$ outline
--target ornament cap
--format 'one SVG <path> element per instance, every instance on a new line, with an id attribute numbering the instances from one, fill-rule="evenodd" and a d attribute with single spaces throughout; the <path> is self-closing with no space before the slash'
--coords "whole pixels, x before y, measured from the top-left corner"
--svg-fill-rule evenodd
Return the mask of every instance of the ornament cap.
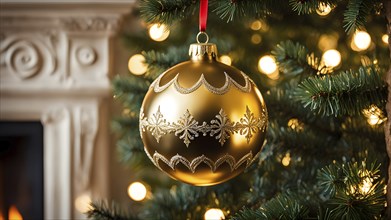
<path id="1" fill-rule="evenodd" d="M 217 48 L 216 44 L 210 43 L 193 43 L 195 44 L 191 44 L 189 50 L 189 55 L 192 60 L 215 60 L 217 56 Z"/>

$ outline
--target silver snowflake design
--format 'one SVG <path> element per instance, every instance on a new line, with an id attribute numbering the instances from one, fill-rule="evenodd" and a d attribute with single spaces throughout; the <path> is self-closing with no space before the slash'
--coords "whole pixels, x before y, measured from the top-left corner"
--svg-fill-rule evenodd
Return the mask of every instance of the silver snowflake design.
<path id="1" fill-rule="evenodd" d="M 246 113 L 244 114 L 244 118 L 242 118 L 240 119 L 240 123 L 237 123 L 238 128 L 239 126 L 239 131 L 240 135 L 245 135 L 248 144 L 253 136 L 253 133 L 256 133 L 258 130 L 258 121 L 259 121 L 250 110 L 247 105 L 246 108 Z"/>
<path id="2" fill-rule="evenodd" d="M 262 117 L 256 118 L 247 105 L 246 108 L 246 112 L 239 122 L 231 122 L 224 110 L 220 109 L 219 113 L 210 122 L 210 124 L 203 122 L 200 126 L 198 121 L 194 119 L 188 109 L 181 118 L 176 122 L 167 122 L 160 110 L 160 105 L 156 113 L 155 113 L 149 118 L 144 115 L 143 110 L 141 110 L 140 117 L 140 133 L 150 131 L 158 143 L 159 143 L 161 137 L 167 134 L 174 134 L 183 140 L 183 141 L 187 148 L 193 140 L 201 134 L 205 136 L 208 134 L 216 139 L 223 146 L 227 140 L 231 137 L 231 135 L 237 132 L 241 135 L 244 135 L 248 144 L 256 131 L 260 131 L 264 132 L 266 130 L 267 122 L 267 114 L 266 109 L 262 109 L 261 116 Z"/>
<path id="3" fill-rule="evenodd" d="M 222 147 L 228 138 L 229 139 L 231 134 L 233 134 L 235 130 L 234 123 L 230 121 L 223 109 L 219 110 L 219 114 L 214 117 L 218 118 L 216 119 L 211 120 L 211 125 L 210 136 L 213 136 L 217 134 L 216 139 L 218 139 Z"/>
<path id="4" fill-rule="evenodd" d="M 191 140 L 194 140 L 194 138 L 199 136 L 198 132 L 202 132 L 205 136 L 208 129 L 207 128 L 206 129 L 207 125 L 205 121 L 200 127 L 198 123 L 193 117 L 187 109 L 185 113 L 182 117 L 181 116 L 177 123 L 173 123 L 172 125 L 175 130 L 175 134 L 176 136 L 180 135 L 179 138 L 184 140 L 185 145 L 188 147 L 191 142 Z"/>
<path id="5" fill-rule="evenodd" d="M 153 117 L 149 119 L 147 125 L 146 123 L 146 127 L 156 139 L 157 143 L 159 143 L 161 137 L 169 133 L 170 128 L 170 124 L 163 118 L 163 114 L 160 111 L 160 107 L 159 105 L 158 110 L 154 115 L 153 113 Z"/>

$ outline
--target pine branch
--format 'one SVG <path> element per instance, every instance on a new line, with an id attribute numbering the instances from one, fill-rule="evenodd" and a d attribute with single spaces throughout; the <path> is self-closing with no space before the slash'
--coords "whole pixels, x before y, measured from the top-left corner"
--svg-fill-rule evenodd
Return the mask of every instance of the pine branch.
<path id="1" fill-rule="evenodd" d="M 143 0 L 140 2 L 140 6 L 141 18 L 143 19 L 148 23 L 154 23 L 165 24 L 169 26 L 178 21 L 182 20 L 187 17 L 193 14 L 198 7 L 199 1 L 191 0 Z"/>
<path id="2" fill-rule="evenodd" d="M 320 77 L 312 77 L 307 79 L 300 83 L 294 95 L 296 99 L 302 103 L 305 107 L 310 107 L 311 110 L 321 115 L 332 115 L 336 116 L 353 115 L 361 114 L 362 110 L 373 104 L 383 109 L 386 102 L 387 92 L 386 83 L 381 78 L 376 68 L 365 68 L 361 67 L 357 72 L 347 71 L 334 75 L 328 75 Z"/>
<path id="3" fill-rule="evenodd" d="M 277 8 L 277 4 L 279 7 L 283 7 L 285 1 L 269 0 L 215 0 L 211 2 L 211 6 L 215 8 L 213 10 L 221 19 L 225 19 L 228 22 L 232 21 L 236 18 L 245 18 L 243 17 L 252 18 L 256 18 L 264 16 L 271 13 L 270 11 Z"/>
<path id="4" fill-rule="evenodd" d="M 360 29 L 365 29 L 365 26 L 366 20 L 370 13 L 374 5 L 374 0 L 349 0 L 346 11 L 344 13 L 344 27 L 346 32 L 349 33 L 353 33 L 355 30 Z"/>
<path id="5" fill-rule="evenodd" d="M 320 60 L 309 53 L 306 47 L 298 43 L 294 43 L 288 40 L 289 41 L 283 41 L 278 44 L 272 52 L 272 54 L 275 58 L 280 70 L 287 76 L 293 76 L 298 75 L 304 73 L 307 75 L 314 75 L 319 74 Z"/>
<path id="6" fill-rule="evenodd" d="M 245 208 L 240 211 L 235 215 L 234 215 L 232 219 L 237 220 L 267 219 L 279 219 L 283 220 L 300 219 L 304 219 L 308 216 L 309 212 L 309 208 L 303 202 L 299 195 L 295 195 L 288 193 L 284 194 L 281 194 L 275 197 L 261 206 L 259 209 L 253 210 Z"/>
<path id="7" fill-rule="evenodd" d="M 290 0 L 289 3 L 292 8 L 292 10 L 297 12 L 299 15 L 304 14 L 308 14 L 313 13 L 318 9 L 321 4 L 323 5 L 327 5 L 334 8 L 339 0 L 321 0 L 323 1 L 317 0 Z"/>
<path id="8" fill-rule="evenodd" d="M 145 77 L 150 79 L 154 79 L 160 74 L 174 65 L 179 63 L 188 59 L 188 55 L 187 54 L 188 50 L 188 46 L 184 47 L 186 46 L 178 48 L 173 47 L 168 49 L 167 52 L 158 52 L 154 51 L 142 52 L 142 54 L 145 58 L 145 62 L 148 66 L 148 70 L 146 74 L 145 73 Z"/>
<path id="9" fill-rule="evenodd" d="M 360 164 L 356 162 L 354 163 L 349 163 L 345 165 L 335 164 L 330 165 L 320 170 L 318 174 L 319 185 L 323 188 L 323 192 L 326 194 L 326 198 L 332 198 L 326 202 L 332 206 L 331 215 L 332 219 L 370 219 L 379 218 L 384 210 L 385 198 L 384 186 L 385 187 L 384 179 L 380 179 L 380 164 L 372 163 L 368 168 L 365 161 Z"/>
<path id="10" fill-rule="evenodd" d="M 91 208 L 87 213 L 87 215 L 89 219 L 100 220 L 140 220 L 137 217 L 128 215 L 121 211 L 120 207 L 116 204 L 112 203 L 110 208 L 107 202 L 101 201 L 99 202 L 95 202 L 91 203 Z"/>

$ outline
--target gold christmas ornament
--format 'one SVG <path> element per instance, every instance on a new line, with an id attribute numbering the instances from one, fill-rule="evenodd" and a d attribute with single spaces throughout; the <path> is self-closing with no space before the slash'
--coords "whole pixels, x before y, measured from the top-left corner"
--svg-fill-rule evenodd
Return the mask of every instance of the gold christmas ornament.
<path id="1" fill-rule="evenodd" d="M 240 70 L 217 61 L 217 48 L 215 44 L 207 43 L 197 43 L 190 46 L 190 60 L 179 64 L 162 73 L 151 85 L 144 99 L 140 112 L 140 131 L 146 153 L 156 167 L 167 173 L 171 177 L 189 184 L 200 186 L 215 185 L 228 180 L 238 175 L 256 159 L 264 143 L 267 124 L 267 110 L 262 95 L 252 80 Z"/>

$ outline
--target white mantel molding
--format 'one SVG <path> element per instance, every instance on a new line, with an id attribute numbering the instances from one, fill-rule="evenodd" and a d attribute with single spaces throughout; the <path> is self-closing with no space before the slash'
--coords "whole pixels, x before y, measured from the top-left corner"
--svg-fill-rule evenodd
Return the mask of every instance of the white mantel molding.
<path id="1" fill-rule="evenodd" d="M 0 120 L 15 121 L 41 121 L 44 128 L 44 219 L 79 219 L 87 217 L 75 209 L 75 199 L 81 195 L 87 195 L 95 199 L 108 198 L 109 162 L 109 123 L 110 119 L 109 108 L 111 99 L 110 78 L 113 74 L 112 63 L 115 58 L 112 41 L 121 25 L 121 18 L 132 10 L 136 0 L 115 0 L 111 1 L 95 0 L 0 0 Z"/>

